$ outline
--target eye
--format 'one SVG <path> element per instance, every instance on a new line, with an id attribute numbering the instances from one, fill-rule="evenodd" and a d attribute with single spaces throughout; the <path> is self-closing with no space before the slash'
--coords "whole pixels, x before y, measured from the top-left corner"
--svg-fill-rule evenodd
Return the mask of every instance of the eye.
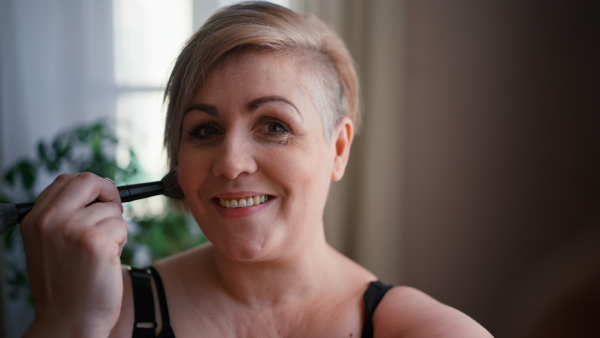
<path id="1" fill-rule="evenodd" d="M 278 121 L 267 121 L 262 125 L 263 130 L 262 130 L 265 135 L 272 137 L 280 137 L 285 135 L 289 133 L 290 129 L 287 125 L 282 122 Z"/>
<path id="2" fill-rule="evenodd" d="M 221 131 L 215 127 L 212 123 L 207 123 L 209 124 L 205 124 L 194 127 L 193 129 L 189 131 L 189 135 L 194 138 L 197 139 L 202 140 L 206 140 L 211 138 L 221 133 Z"/>

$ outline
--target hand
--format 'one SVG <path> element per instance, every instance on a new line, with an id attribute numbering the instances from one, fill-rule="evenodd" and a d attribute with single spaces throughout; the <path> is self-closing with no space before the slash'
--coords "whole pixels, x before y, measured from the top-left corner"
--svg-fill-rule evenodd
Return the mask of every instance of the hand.
<path id="1" fill-rule="evenodd" d="M 123 210 L 118 191 L 112 182 L 90 173 L 60 175 L 39 197 L 30 213 L 22 220 L 21 229 L 24 241 L 30 285 L 35 304 L 35 320 L 27 334 L 35 335 L 37 331 L 49 336 L 108 336 L 119 317 L 123 292 L 123 282 L 120 261 L 120 254 L 127 240 L 127 226 L 122 217 Z M 101 202 L 89 204 L 96 200 Z"/>

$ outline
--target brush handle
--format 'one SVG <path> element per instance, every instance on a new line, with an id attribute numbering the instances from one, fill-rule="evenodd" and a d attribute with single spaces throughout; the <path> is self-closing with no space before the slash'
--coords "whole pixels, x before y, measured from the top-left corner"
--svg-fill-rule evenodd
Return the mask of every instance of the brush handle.
<path id="1" fill-rule="evenodd" d="M 159 181 L 155 182 L 144 183 L 129 185 L 125 185 L 117 187 L 121 198 L 121 202 L 123 203 L 159 195 L 165 193 L 165 187 L 163 181 Z"/>
<path id="2" fill-rule="evenodd" d="M 118 185 L 119 194 L 121 198 L 121 202 L 123 203 L 163 194 L 165 189 L 164 185 L 162 181 L 158 181 L 154 182 L 136 184 L 119 186 Z M 35 202 L 30 202 L 28 203 L 23 203 L 15 204 L 18 214 L 18 222 L 20 223 L 27 213 L 32 209 Z M 97 200 L 91 203 L 99 202 Z"/>

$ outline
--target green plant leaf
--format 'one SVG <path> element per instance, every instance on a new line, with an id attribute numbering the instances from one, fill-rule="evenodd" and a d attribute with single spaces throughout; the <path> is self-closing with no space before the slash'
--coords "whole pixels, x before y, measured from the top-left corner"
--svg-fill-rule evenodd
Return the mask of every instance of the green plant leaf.
<path id="1" fill-rule="evenodd" d="M 9 168 L 5 174 L 4 175 L 4 182 L 8 185 L 10 186 L 14 186 L 15 182 L 15 175 L 16 168 L 12 167 L 14 168 Z"/>
<path id="2" fill-rule="evenodd" d="M 31 162 L 26 160 L 23 160 L 17 164 L 17 169 L 21 178 L 21 183 L 25 189 L 29 191 L 32 190 L 36 180 L 36 173 L 37 169 L 35 165 Z"/>

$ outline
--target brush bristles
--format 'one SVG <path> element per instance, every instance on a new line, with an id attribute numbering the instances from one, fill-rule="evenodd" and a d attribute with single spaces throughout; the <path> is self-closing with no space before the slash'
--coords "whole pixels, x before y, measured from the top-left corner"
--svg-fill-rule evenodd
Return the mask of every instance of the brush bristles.
<path id="1" fill-rule="evenodd" d="M 177 169 L 173 169 L 161 180 L 164 186 L 164 191 L 163 195 L 173 198 L 178 199 L 183 199 L 184 195 L 179 185 L 178 178 Z"/>
<path id="2" fill-rule="evenodd" d="M 0 233 L 2 233 L 9 229 L 13 226 L 19 223 L 19 216 L 18 211 L 15 205 L 11 204 L 0 204 Z"/>

